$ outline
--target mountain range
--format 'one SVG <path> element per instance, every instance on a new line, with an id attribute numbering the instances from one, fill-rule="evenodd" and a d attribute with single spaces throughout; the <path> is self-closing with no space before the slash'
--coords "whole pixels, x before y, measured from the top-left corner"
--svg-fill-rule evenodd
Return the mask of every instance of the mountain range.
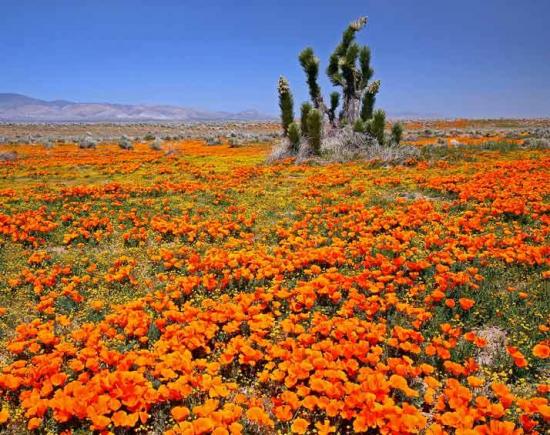
<path id="1" fill-rule="evenodd" d="M 13 93 L 0 93 L 0 121 L 7 122 L 79 122 L 144 121 L 224 121 L 228 120 L 247 121 L 272 120 L 273 116 L 261 113 L 255 110 L 251 110 L 234 113 L 219 111 L 210 111 L 170 105 L 151 105 L 141 104 L 133 105 L 106 103 L 83 103 L 61 100 L 47 101 Z"/>

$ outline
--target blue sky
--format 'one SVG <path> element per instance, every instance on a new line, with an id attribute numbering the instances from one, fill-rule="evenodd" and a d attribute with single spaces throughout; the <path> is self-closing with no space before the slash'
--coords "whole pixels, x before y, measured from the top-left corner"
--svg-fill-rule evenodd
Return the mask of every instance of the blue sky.
<path id="1" fill-rule="evenodd" d="M 324 93 L 328 95 L 330 89 L 324 73 L 328 56 L 337 43 L 346 24 L 361 15 L 369 16 L 369 23 L 358 38 L 372 47 L 375 78 L 383 80 L 377 104 L 391 114 L 410 112 L 452 117 L 550 116 L 550 0 L 540 0 L 134 0 L 0 0 L 0 92 L 17 92 L 43 99 L 66 99 L 85 102 L 103 101 L 123 103 L 164 103 L 211 109 L 235 111 L 254 108 L 268 113 L 277 113 L 276 82 L 281 73 L 289 78 L 298 104 L 308 96 L 296 55 L 307 45 L 313 46 L 322 62 Z"/>

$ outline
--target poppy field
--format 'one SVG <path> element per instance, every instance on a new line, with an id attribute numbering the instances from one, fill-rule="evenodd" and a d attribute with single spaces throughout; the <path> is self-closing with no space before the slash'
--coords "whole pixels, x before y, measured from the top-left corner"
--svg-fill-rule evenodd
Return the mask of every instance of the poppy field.
<path id="1" fill-rule="evenodd" d="M 452 160 L 414 160 L 398 166 L 361 162 L 314 164 L 287 160 L 266 164 L 271 144 L 208 146 L 201 140 L 171 142 L 171 153 L 161 153 L 140 142 L 129 152 L 109 143 L 82 150 L 72 143 L 58 144 L 50 149 L 37 145 L 0 145 L 2 151 L 17 150 L 17 160 L 0 162 L 0 433 L 32 433 L 301 434 L 382 433 L 545 434 L 550 423 L 550 151 L 541 149 L 475 150 Z"/>

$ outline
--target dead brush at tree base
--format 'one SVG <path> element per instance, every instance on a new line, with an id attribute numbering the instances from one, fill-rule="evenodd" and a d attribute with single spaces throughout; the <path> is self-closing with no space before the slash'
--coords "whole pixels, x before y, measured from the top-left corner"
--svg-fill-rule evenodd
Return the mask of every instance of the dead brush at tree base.
<path id="1" fill-rule="evenodd" d="M 367 134 L 355 132 L 350 126 L 327 134 L 322 140 L 320 156 L 316 156 L 310 145 L 302 140 L 297 154 L 292 152 L 292 147 L 288 139 L 284 139 L 275 145 L 267 161 L 272 162 L 289 158 L 296 157 L 296 162 L 300 163 L 308 161 L 314 161 L 328 163 L 359 161 L 379 162 L 385 164 L 402 164 L 418 158 L 421 154 L 418 148 L 411 146 L 391 144 L 382 145 L 373 137 Z"/>
<path id="2" fill-rule="evenodd" d="M 355 132 L 349 127 L 340 130 L 333 136 L 328 136 L 324 142 L 324 152 L 327 156 L 327 159 L 332 162 L 343 162 L 355 160 L 377 161 L 382 163 L 391 164 L 401 164 L 412 159 L 419 157 L 420 153 L 417 148 L 410 146 L 398 145 L 391 143 L 382 146 L 375 138 L 367 134 Z"/>

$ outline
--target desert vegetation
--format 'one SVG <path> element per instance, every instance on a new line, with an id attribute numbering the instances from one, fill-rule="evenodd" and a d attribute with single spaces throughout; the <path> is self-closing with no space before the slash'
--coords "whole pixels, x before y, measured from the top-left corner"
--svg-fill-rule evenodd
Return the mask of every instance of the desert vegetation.
<path id="1" fill-rule="evenodd" d="M 154 125 L 28 125 L 1 126 L 0 175 L 0 431 L 7 433 L 165 433 L 169 434 L 308 433 L 453 433 L 474 434 L 543 433 L 548 429 L 550 259 L 549 232 L 550 164 L 545 121 L 410 121 L 385 133 L 415 151 L 407 156 L 380 158 L 396 147 L 385 144 L 359 142 L 364 157 L 339 164 L 324 156 L 331 131 L 358 137 L 344 117 L 330 117 L 312 102 L 299 108 L 307 117 L 289 123 L 284 138 L 296 148 L 283 159 L 265 163 L 280 130 L 275 124 L 166 126 Z M 300 148 L 320 146 L 320 165 L 300 161 Z"/>
<path id="2" fill-rule="evenodd" d="M 387 160 L 391 157 L 393 161 L 410 157 L 415 151 L 407 147 L 399 147 L 403 134 L 403 125 L 396 121 L 391 127 L 391 135 L 386 134 L 386 113 L 382 110 L 375 110 L 376 96 L 380 88 L 380 80 L 371 81 L 374 71 L 371 65 L 371 49 L 366 45 L 359 45 L 356 41 L 356 34 L 367 25 L 367 17 L 361 17 L 349 25 L 343 33 L 341 40 L 330 57 L 326 73 L 332 85 L 341 90 L 331 92 L 328 106 L 325 102 L 318 78 L 319 74 L 320 62 L 311 47 L 306 48 L 299 54 L 299 61 L 304 71 L 311 101 L 302 104 L 299 123 L 294 121 L 295 117 L 293 96 L 287 79 L 281 75 L 278 85 L 279 105 L 281 112 L 281 123 L 285 140 L 277 146 L 273 154 L 273 158 L 283 158 L 289 155 L 301 154 L 302 157 L 324 155 L 331 159 L 354 158 L 358 157 L 368 159 L 377 156 Z M 382 147 L 393 148 L 388 150 Z M 341 103 L 342 109 L 338 111 Z"/>

